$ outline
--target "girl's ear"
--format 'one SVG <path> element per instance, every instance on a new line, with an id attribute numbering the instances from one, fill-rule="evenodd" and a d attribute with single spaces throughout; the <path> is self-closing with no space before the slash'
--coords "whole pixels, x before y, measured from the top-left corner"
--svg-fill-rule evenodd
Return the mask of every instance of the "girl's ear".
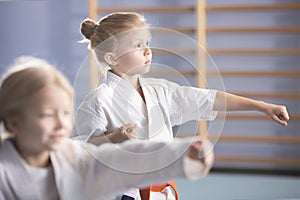
<path id="1" fill-rule="evenodd" d="M 5 124 L 4 122 L 6 128 L 10 133 L 14 135 L 18 134 L 20 130 L 19 123 L 19 118 L 15 116 L 8 116 L 7 118 L 6 116 L 5 122 Z"/>
<path id="2" fill-rule="evenodd" d="M 114 55 L 112 52 L 108 52 L 104 55 L 104 59 L 109 66 L 113 66 L 118 64 L 117 63 Z"/>

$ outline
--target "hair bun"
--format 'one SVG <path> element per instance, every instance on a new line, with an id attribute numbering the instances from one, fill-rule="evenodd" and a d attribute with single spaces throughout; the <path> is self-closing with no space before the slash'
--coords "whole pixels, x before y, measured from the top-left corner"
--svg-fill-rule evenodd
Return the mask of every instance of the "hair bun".
<path id="1" fill-rule="evenodd" d="M 81 28 L 80 28 L 82 35 L 84 35 L 85 38 L 90 40 L 91 36 L 93 35 L 95 30 L 97 26 L 97 25 L 93 20 L 89 19 L 85 19 L 81 24 Z"/>

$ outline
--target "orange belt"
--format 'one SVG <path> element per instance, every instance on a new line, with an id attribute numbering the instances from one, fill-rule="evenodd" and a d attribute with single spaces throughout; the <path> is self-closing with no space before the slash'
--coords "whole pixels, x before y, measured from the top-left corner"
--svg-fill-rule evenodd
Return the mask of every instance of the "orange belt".
<path id="1" fill-rule="evenodd" d="M 150 191 L 157 192 L 161 192 L 165 187 L 170 186 L 171 186 L 174 191 L 176 200 L 178 200 L 178 194 L 176 188 L 175 181 L 173 180 L 170 181 L 164 184 L 158 185 L 152 185 L 147 188 L 141 189 L 140 188 L 140 192 L 141 200 L 149 200 L 150 195 Z"/>

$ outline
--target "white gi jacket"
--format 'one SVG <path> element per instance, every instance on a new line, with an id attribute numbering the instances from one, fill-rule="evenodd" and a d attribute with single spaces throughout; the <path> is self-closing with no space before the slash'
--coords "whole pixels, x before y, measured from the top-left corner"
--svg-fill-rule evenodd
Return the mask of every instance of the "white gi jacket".
<path id="1" fill-rule="evenodd" d="M 146 104 L 137 91 L 126 81 L 111 72 L 107 72 L 107 77 L 103 79 L 99 87 L 95 90 L 89 93 L 85 100 L 81 104 L 78 109 L 75 121 L 75 129 L 73 137 L 78 137 L 87 142 L 93 134 L 97 130 L 97 135 L 111 132 L 115 129 L 127 123 L 133 123 L 137 125 L 137 130 L 136 137 L 140 139 L 155 140 L 163 141 L 161 140 L 171 141 L 173 138 L 172 126 L 179 125 L 192 120 L 213 120 L 217 114 L 212 110 L 216 95 L 216 91 L 191 87 L 181 86 L 175 83 L 163 79 L 143 78 L 139 79 L 145 98 Z"/>
<path id="2" fill-rule="evenodd" d="M 145 78 L 140 78 L 139 82 L 142 88 L 146 102 L 144 102 L 139 93 L 129 83 L 118 76 L 108 71 L 107 76 L 103 77 L 98 88 L 90 92 L 84 101 L 79 106 L 75 120 L 75 129 L 73 137 L 87 142 L 91 136 L 98 136 L 105 133 L 109 133 L 127 123 L 133 123 L 137 125 L 136 138 L 143 139 L 161 141 L 173 141 L 173 136 L 172 126 L 179 125 L 192 120 L 213 120 L 217 113 L 212 110 L 216 95 L 216 91 L 191 87 L 181 86 L 177 84 L 163 79 Z M 131 189 L 126 195 L 139 199 L 139 194 L 138 189 Z M 96 134 L 93 133 L 97 130 Z"/>
<path id="3" fill-rule="evenodd" d="M 90 200 L 96 199 L 105 200 L 113 199 L 117 194 L 121 194 L 130 187 L 144 187 L 152 183 L 160 183 L 176 177 L 200 178 L 203 174 L 204 166 L 199 162 L 197 162 L 198 167 L 190 168 L 186 168 L 186 151 L 191 143 L 191 138 L 187 139 L 177 140 L 169 144 L 160 142 L 127 141 L 119 145 L 105 144 L 99 147 L 81 142 L 66 139 L 65 144 L 58 150 L 51 153 L 51 162 L 53 167 L 57 189 L 61 200 L 81 200 L 85 199 Z M 0 146 L 0 199 L 38 200 L 38 194 L 24 165 L 24 162 L 15 148 L 11 141 L 7 138 Z M 174 158 L 174 162 L 166 166 L 162 166 L 166 157 Z M 152 152 L 148 155 L 136 156 L 127 152 Z M 147 173 L 130 173 L 133 172 L 140 172 L 147 171 Z M 145 158 L 149 161 L 145 163 Z"/>

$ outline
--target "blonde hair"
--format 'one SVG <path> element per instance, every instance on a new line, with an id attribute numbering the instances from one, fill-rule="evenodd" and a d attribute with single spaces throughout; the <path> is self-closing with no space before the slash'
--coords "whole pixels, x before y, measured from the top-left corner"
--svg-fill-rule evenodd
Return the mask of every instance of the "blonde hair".
<path id="1" fill-rule="evenodd" d="M 89 41 L 89 48 L 93 50 L 97 58 L 100 63 L 105 63 L 104 58 L 105 53 L 110 52 L 114 52 L 117 47 L 117 40 L 116 35 L 128 30 L 136 28 L 145 27 L 149 27 L 145 20 L 143 16 L 137 13 L 131 12 L 117 12 L 108 15 L 103 18 L 97 23 L 90 19 L 85 19 L 81 24 L 80 30 L 85 39 Z"/>
<path id="2" fill-rule="evenodd" d="M 17 59 L 15 63 L 7 72 L 3 77 L 1 82 L 0 93 L 0 122 L 4 122 L 4 128 L 9 131 L 6 125 L 5 120 L 6 117 L 19 115 L 22 111 L 22 109 L 29 98 L 43 88 L 48 85 L 54 84 L 61 87 L 63 89 L 69 94 L 72 100 L 73 95 L 73 91 L 72 87 L 66 77 L 53 66 L 48 63 L 44 60 L 32 57 L 22 57 Z"/>

